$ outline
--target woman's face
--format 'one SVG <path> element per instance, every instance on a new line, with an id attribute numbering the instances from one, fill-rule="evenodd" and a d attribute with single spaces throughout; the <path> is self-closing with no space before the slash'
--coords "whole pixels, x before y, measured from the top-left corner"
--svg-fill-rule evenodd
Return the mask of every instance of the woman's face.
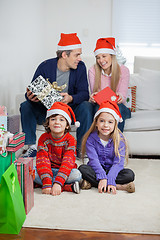
<path id="1" fill-rule="evenodd" d="M 97 55 L 96 58 L 97 62 L 104 71 L 105 73 L 110 74 L 111 71 L 112 59 L 111 55 L 106 53 L 101 53 Z"/>

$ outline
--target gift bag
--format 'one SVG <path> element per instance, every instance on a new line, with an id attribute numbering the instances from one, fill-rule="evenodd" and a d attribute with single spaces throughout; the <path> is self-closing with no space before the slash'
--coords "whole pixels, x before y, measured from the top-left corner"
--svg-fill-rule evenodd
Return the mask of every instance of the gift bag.
<path id="1" fill-rule="evenodd" d="M 19 233 L 24 222 L 26 218 L 25 210 L 22 196 L 19 184 L 16 170 L 14 164 L 11 164 L 11 165 L 2 176 L 1 180 L 0 191 L 0 233 L 3 234 L 19 234 Z"/>
<path id="2" fill-rule="evenodd" d="M 26 214 L 28 214 L 30 210 L 31 210 L 34 205 L 34 192 L 33 181 L 35 177 L 35 170 L 33 170 L 33 158 L 20 158 L 14 162 L 15 166 L 17 171 L 18 177 L 19 182 L 22 194 L 25 208 Z"/>
<path id="3" fill-rule="evenodd" d="M 9 143 L 7 147 L 6 148 L 7 151 L 11 152 L 15 152 L 17 151 L 24 146 L 25 140 L 25 133 L 21 132 L 17 132 L 17 134 L 16 132 L 10 140 L 9 138 Z"/>
<path id="4" fill-rule="evenodd" d="M 1 182 L 1 178 L 3 174 L 7 169 L 15 160 L 15 153 L 10 152 L 6 152 L 1 155 L 0 153 L 0 184 Z"/>

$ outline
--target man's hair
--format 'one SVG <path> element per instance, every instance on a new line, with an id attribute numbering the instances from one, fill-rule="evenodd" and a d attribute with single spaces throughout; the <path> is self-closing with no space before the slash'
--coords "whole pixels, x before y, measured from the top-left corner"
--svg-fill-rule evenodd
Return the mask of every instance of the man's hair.
<path id="1" fill-rule="evenodd" d="M 66 52 L 66 54 L 69 58 L 69 56 L 72 51 L 73 50 L 57 50 L 56 53 L 58 58 L 62 58 L 62 53 L 65 52 Z"/>

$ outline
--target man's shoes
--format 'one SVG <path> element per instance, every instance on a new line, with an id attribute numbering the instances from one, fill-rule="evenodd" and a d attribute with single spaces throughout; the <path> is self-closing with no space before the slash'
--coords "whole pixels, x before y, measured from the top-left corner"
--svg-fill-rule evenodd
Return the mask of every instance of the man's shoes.
<path id="1" fill-rule="evenodd" d="M 86 190 L 91 188 L 92 187 L 90 182 L 86 181 L 88 180 L 83 180 L 81 184 L 81 189 Z"/>
<path id="2" fill-rule="evenodd" d="M 77 180 L 72 186 L 73 192 L 77 193 L 78 195 L 80 192 L 79 182 Z"/>
<path id="3" fill-rule="evenodd" d="M 24 153 L 23 158 L 25 158 L 32 157 L 32 158 L 36 157 L 37 151 L 35 148 L 29 147 L 25 154 Z"/>

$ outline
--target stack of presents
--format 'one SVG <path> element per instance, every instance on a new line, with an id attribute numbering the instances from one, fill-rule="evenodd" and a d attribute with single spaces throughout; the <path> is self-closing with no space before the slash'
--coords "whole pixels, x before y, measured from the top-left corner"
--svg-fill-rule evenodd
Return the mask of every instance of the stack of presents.
<path id="1" fill-rule="evenodd" d="M 25 138 L 25 134 L 22 132 L 15 132 L 15 129 L 8 131 L 9 122 L 8 121 L 7 111 L 5 106 L 0 106 L 0 233 L 7 234 L 17 234 L 19 233 L 28 213 L 32 208 L 34 204 L 34 194 L 33 183 L 34 177 L 33 162 L 33 158 L 19 158 L 17 160 L 14 153 L 24 146 Z"/>

